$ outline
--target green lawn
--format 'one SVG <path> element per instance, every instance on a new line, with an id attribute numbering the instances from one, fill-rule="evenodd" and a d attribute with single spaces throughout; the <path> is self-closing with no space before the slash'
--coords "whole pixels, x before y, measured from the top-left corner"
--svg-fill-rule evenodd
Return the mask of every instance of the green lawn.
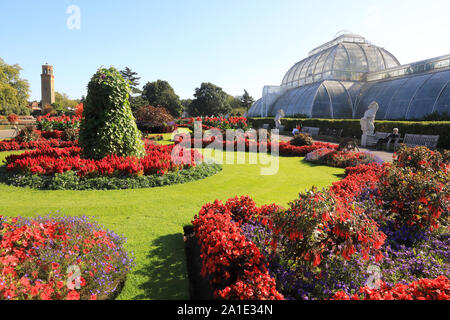
<path id="1" fill-rule="evenodd" d="M 81 215 L 94 216 L 96 220 L 106 227 L 128 238 L 127 249 L 134 252 L 137 266 L 129 276 L 119 299 L 188 299 L 188 285 L 182 233 L 184 225 L 189 224 L 204 203 L 211 202 L 216 199 L 225 200 L 236 195 L 250 195 L 260 205 L 274 202 L 283 205 L 296 198 L 297 194 L 312 186 L 324 187 L 339 179 L 344 170 L 330 167 L 316 166 L 304 162 L 302 158 L 289 158 L 281 157 L 279 173 L 272 176 L 260 176 L 260 165 L 224 165 L 223 171 L 216 175 L 203 180 L 184 184 L 150 189 L 111 191 L 41 191 L 11 187 L 0 183 L 0 214 L 7 216 L 26 216 L 43 215 L 58 211 L 63 214 L 76 216 Z M 0 162 L 10 153 L 0 153 Z"/>

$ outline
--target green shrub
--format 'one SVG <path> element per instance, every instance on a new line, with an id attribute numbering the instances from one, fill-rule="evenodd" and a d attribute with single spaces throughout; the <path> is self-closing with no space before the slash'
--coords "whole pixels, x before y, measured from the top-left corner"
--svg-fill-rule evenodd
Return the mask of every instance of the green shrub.
<path id="1" fill-rule="evenodd" d="M 301 134 L 296 134 L 292 140 L 290 142 L 291 145 L 298 146 L 303 146 L 307 145 L 310 146 L 313 144 L 313 140 L 311 136 L 307 134 L 305 134 L 299 133 Z"/>
<path id="2" fill-rule="evenodd" d="M 87 158 L 100 159 L 111 154 L 116 154 L 120 156 L 128 156 L 145 157 L 145 151 L 141 134 L 136 125 L 129 103 L 129 95 L 130 89 L 128 84 L 116 69 L 112 67 L 108 69 L 102 68 L 97 71 L 91 79 L 88 85 L 88 92 L 84 106 L 83 115 L 79 137 L 79 143 L 83 150 L 83 156 Z"/>
<path id="3" fill-rule="evenodd" d="M 442 171 L 435 172 L 422 170 L 415 172 L 412 167 L 399 167 L 394 165 L 386 169 L 386 172 L 382 175 L 378 184 L 380 197 L 382 200 L 382 205 L 389 214 L 389 218 L 393 221 L 396 228 L 400 228 L 406 226 L 413 226 L 418 227 L 422 230 L 431 229 L 437 229 L 442 225 L 446 225 L 448 218 L 448 203 L 449 185 L 448 172 Z"/>
<path id="4" fill-rule="evenodd" d="M 34 127 L 35 126 L 27 126 L 23 128 L 22 128 L 19 133 L 16 139 L 22 142 L 28 142 L 35 141 L 39 140 L 40 136 L 38 132 L 37 133 Z"/>
<path id="5" fill-rule="evenodd" d="M 71 128 L 66 128 L 64 131 L 63 136 L 63 140 L 68 141 L 75 141 L 79 139 L 79 129 Z"/>

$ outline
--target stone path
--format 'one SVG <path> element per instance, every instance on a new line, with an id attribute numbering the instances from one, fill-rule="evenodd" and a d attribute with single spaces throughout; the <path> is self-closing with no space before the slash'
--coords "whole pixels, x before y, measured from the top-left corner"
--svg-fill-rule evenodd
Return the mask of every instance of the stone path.
<path id="1" fill-rule="evenodd" d="M 370 152 L 381 158 L 383 161 L 388 162 L 392 162 L 393 158 L 393 154 L 392 152 L 382 151 L 370 149 L 359 147 L 360 151 L 363 152 Z M 284 135 L 280 135 L 279 137 L 281 141 L 282 141 L 286 142 L 291 140 L 293 138 L 290 136 Z M 316 143 L 316 141 L 321 142 L 327 142 L 322 140 L 321 141 L 315 140 L 314 140 Z M 335 142 L 329 142 L 332 143 L 337 143 Z"/>

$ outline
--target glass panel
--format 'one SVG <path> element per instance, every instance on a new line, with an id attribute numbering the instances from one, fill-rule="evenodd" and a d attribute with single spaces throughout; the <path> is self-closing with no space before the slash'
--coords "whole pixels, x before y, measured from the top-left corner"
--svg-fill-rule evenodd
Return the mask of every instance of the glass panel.
<path id="1" fill-rule="evenodd" d="M 315 101 L 314 102 L 312 110 L 312 118 L 331 118 L 330 105 L 330 99 L 327 91 L 324 85 L 321 85 L 318 90 Z"/>
<path id="2" fill-rule="evenodd" d="M 333 64 L 334 59 L 337 51 L 337 47 L 336 47 L 329 49 L 331 50 L 329 54 L 326 58 L 323 69 L 324 75 L 324 77 L 326 77 L 327 71 L 331 71 Z"/>
<path id="3" fill-rule="evenodd" d="M 349 59 L 347 54 L 344 48 L 341 45 L 337 47 L 336 53 L 334 61 L 333 70 L 343 70 L 341 71 L 349 70 Z"/>
<path id="4" fill-rule="evenodd" d="M 363 47 L 366 53 L 368 59 L 369 65 L 368 64 L 369 70 L 370 72 L 379 71 L 385 69 L 384 62 L 381 56 L 379 50 L 375 47 L 366 45 Z"/>
<path id="5" fill-rule="evenodd" d="M 350 118 L 353 118 L 353 112 L 356 106 L 356 103 L 360 92 L 362 87 L 363 87 L 363 83 L 355 82 L 341 82 L 342 85 L 346 88 L 349 95 L 350 95 L 352 110 L 352 117 Z"/>
<path id="6" fill-rule="evenodd" d="M 346 89 L 339 82 L 335 81 L 328 81 L 324 83 L 332 101 L 332 114 L 333 118 L 337 119 L 339 118 L 343 119 L 347 119 L 352 118 L 352 107 L 349 95 Z"/>
<path id="7" fill-rule="evenodd" d="M 313 78 L 317 79 L 321 79 L 322 77 L 322 73 L 325 62 L 330 52 L 330 50 L 327 50 L 323 52 L 317 62 L 314 71 L 315 77 Z"/>
<path id="8" fill-rule="evenodd" d="M 351 71 L 358 72 L 367 72 L 368 70 L 367 62 L 364 54 L 361 48 L 356 44 L 347 43 L 345 46 L 347 50 L 350 60 L 350 67 Z"/>
<path id="9" fill-rule="evenodd" d="M 379 109 L 376 116 L 376 119 L 385 119 L 387 114 L 389 105 L 391 101 L 396 93 L 400 88 L 408 79 L 396 79 L 398 80 L 380 82 L 376 85 L 380 86 L 380 91 L 376 98 L 376 101 L 379 105 Z"/>
<path id="10" fill-rule="evenodd" d="M 291 73 L 296 65 L 294 65 L 294 66 L 290 68 L 288 72 L 286 74 L 282 82 L 283 85 L 285 85 L 289 83 L 289 79 L 291 75 Z"/>
<path id="11" fill-rule="evenodd" d="M 307 87 L 301 87 L 303 88 L 299 88 L 295 89 L 295 91 L 289 98 L 286 106 L 285 109 L 284 109 L 287 116 L 291 116 L 297 114 L 295 113 L 300 113 L 297 111 L 297 107 L 296 103 L 304 94 L 307 89 Z"/>
<path id="12" fill-rule="evenodd" d="M 381 51 L 383 55 L 386 65 L 387 68 L 392 68 L 400 65 L 396 60 L 390 53 L 383 49 L 381 49 Z"/>
<path id="13" fill-rule="evenodd" d="M 295 74 L 298 68 L 302 66 L 302 62 L 297 63 L 292 69 L 291 68 L 290 74 L 287 80 L 288 84 L 289 83 L 293 81 L 297 79 L 295 79 Z"/>
<path id="14" fill-rule="evenodd" d="M 312 59 L 309 58 L 309 60 L 308 58 L 306 62 L 305 60 L 305 64 L 304 66 L 300 72 L 300 76 L 299 76 L 301 80 L 303 80 L 306 85 L 306 76 L 309 66 L 311 65 Z"/>
<path id="15" fill-rule="evenodd" d="M 301 71 L 305 66 L 307 59 L 306 59 L 302 61 L 301 62 L 299 66 L 296 70 L 294 75 L 294 79 L 297 80 L 301 79 L 300 78 L 300 73 Z M 300 82 L 299 85 L 301 85 Z"/>
<path id="16" fill-rule="evenodd" d="M 450 72 L 438 72 L 432 74 L 419 90 L 416 95 L 410 107 L 408 115 L 407 114 L 408 119 L 421 119 L 432 112 L 432 110 L 438 96 L 446 84 L 450 79 Z"/>
<path id="17" fill-rule="evenodd" d="M 372 103 L 377 97 L 380 92 L 383 88 L 375 83 L 367 83 L 369 84 L 365 84 L 361 90 L 360 98 L 356 108 L 355 114 L 355 118 L 358 119 L 362 118 L 370 103 Z M 378 118 L 378 114 L 377 112 L 377 116 Z"/>
<path id="18" fill-rule="evenodd" d="M 311 78 L 315 75 L 315 71 L 317 63 L 319 60 L 321 56 L 321 54 L 319 54 L 312 58 L 312 61 L 308 68 L 306 76 L 308 77 L 306 78 Z"/>
<path id="19" fill-rule="evenodd" d="M 436 106 L 434 110 L 434 111 L 443 114 L 441 113 L 445 113 L 450 114 L 450 83 L 447 83 L 447 85 L 441 95 L 437 102 Z"/>
<path id="20" fill-rule="evenodd" d="M 279 110 L 283 109 L 283 110 L 286 114 L 287 108 L 289 105 L 289 101 L 291 96 L 297 92 L 295 91 L 300 89 L 301 88 L 292 89 L 288 91 L 284 94 L 276 101 L 271 110 L 270 113 L 273 116 L 275 116 Z"/>
<path id="21" fill-rule="evenodd" d="M 253 117 L 259 117 L 261 114 L 261 109 L 260 111 L 261 103 L 261 99 L 260 99 L 256 101 L 249 110 L 248 115 L 248 116 Z"/>
<path id="22" fill-rule="evenodd" d="M 406 119 L 408 109 L 411 101 L 414 95 L 419 87 L 430 75 L 426 75 L 424 76 L 410 77 L 405 83 L 397 92 L 395 96 L 390 104 L 389 109 L 386 116 L 387 119 L 397 120 L 398 119 Z"/>
<path id="23" fill-rule="evenodd" d="M 298 95 L 296 100 L 293 103 L 294 108 L 292 110 L 292 115 L 302 113 L 311 116 L 311 106 L 313 102 L 313 99 L 317 91 L 317 90 L 320 85 L 320 83 L 318 84 L 314 84 L 305 88 L 304 92 L 300 95 Z"/>

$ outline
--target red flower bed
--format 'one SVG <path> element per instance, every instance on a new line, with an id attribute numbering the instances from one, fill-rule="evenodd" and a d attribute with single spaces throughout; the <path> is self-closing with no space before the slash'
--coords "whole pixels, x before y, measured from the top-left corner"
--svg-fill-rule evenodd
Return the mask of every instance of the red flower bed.
<path id="1" fill-rule="evenodd" d="M 292 145 L 288 142 L 280 142 L 279 145 L 279 151 L 280 155 L 285 156 L 290 156 L 303 157 L 307 155 L 309 153 L 313 151 L 325 148 L 334 150 L 338 148 L 338 145 L 334 144 L 319 142 L 312 143 L 314 144 L 310 146 L 307 145 L 303 146 L 296 146 Z"/>
<path id="2" fill-rule="evenodd" d="M 75 116 L 82 117 L 83 112 L 84 108 L 84 104 L 83 103 L 79 103 L 75 108 Z"/>
<path id="3" fill-rule="evenodd" d="M 374 188 L 382 174 L 382 166 L 376 163 L 372 163 L 367 165 L 359 165 L 355 167 L 350 167 L 346 168 L 346 177 L 339 181 L 333 183 L 330 189 L 336 197 L 342 198 L 340 199 L 351 203 L 356 196 L 360 195 L 362 191 L 366 189 L 370 189 Z"/>
<path id="4" fill-rule="evenodd" d="M 45 139 L 56 139 L 61 140 L 64 134 L 64 131 L 57 130 L 49 131 L 43 131 L 35 130 L 39 132 L 41 136 Z"/>
<path id="5" fill-rule="evenodd" d="M 334 150 L 337 149 L 338 145 L 329 143 L 317 142 L 310 146 L 294 146 L 286 142 L 279 142 L 279 155 L 284 156 L 302 157 L 315 150 L 326 148 Z M 228 141 L 225 139 L 219 142 L 225 150 L 230 149 L 237 150 L 238 146 L 243 145 L 245 146 L 245 151 L 250 151 L 254 150 L 257 151 L 266 149 L 268 153 L 271 151 L 273 143 L 269 142 L 267 143 L 245 138 L 237 138 L 232 141 Z M 198 145 L 205 149 L 208 145 L 215 146 L 214 143 L 217 143 L 215 136 L 201 140 L 193 138 L 186 140 L 187 135 L 180 134 L 175 141 L 176 144 L 180 143 L 187 144 L 193 147 Z"/>
<path id="6" fill-rule="evenodd" d="M 50 175 L 70 171 L 74 171 L 80 176 L 91 176 L 130 175 L 138 176 L 143 175 L 160 174 L 162 175 L 170 171 L 175 171 L 194 166 L 202 157 L 197 151 L 191 150 L 191 155 L 184 155 L 180 152 L 179 157 L 175 163 L 172 158 L 172 152 L 175 146 L 164 146 L 152 144 L 150 141 L 146 146 L 147 155 L 141 159 L 134 157 L 122 157 L 114 155 L 110 155 L 100 160 L 85 159 L 81 158 L 81 148 L 75 146 L 68 148 L 61 149 L 45 146 L 33 151 L 26 152 L 19 155 L 11 155 L 6 158 L 7 170 L 12 172 Z"/>
<path id="7" fill-rule="evenodd" d="M 106 231 L 82 217 L 71 217 L 37 218 L 33 220 L 22 218 L 14 218 L 7 221 L 0 215 L 0 300 L 85 300 L 108 299 L 117 288 L 131 268 L 132 262 L 122 247 L 124 240 L 110 231 Z"/>
<path id="8" fill-rule="evenodd" d="M 305 156 L 305 160 L 310 162 L 329 166 L 343 168 L 357 166 L 361 164 L 380 163 L 379 164 L 383 163 L 383 160 L 377 156 L 369 152 L 354 152 L 340 151 L 326 147 L 322 149 L 318 149 L 314 150 Z"/>
<path id="9" fill-rule="evenodd" d="M 285 211 L 278 211 L 261 218 L 267 221 L 268 226 L 273 232 L 271 245 L 273 250 L 277 251 L 277 243 L 283 241 L 287 243 L 280 255 L 290 259 L 302 258 L 314 267 L 320 266 L 325 258 L 331 255 L 336 256 L 341 255 L 344 259 L 349 260 L 353 254 L 357 252 L 356 246 L 360 246 L 360 252 L 365 260 L 369 260 L 369 253 L 377 256 L 377 263 L 382 257 L 380 250 L 385 240 L 386 236 L 378 230 L 378 225 L 374 220 L 365 214 L 363 209 L 350 203 L 335 195 L 332 191 L 320 191 L 312 190 L 301 195 L 290 204 L 290 208 Z"/>
<path id="10" fill-rule="evenodd" d="M 216 296 L 228 299 L 250 298 L 245 292 L 246 288 L 253 294 L 253 286 L 261 280 L 260 286 L 273 286 L 273 279 L 268 275 L 266 280 L 250 272 L 246 267 L 252 267 L 256 270 L 267 270 L 267 265 L 263 258 L 252 260 L 253 256 L 246 256 L 250 253 L 260 255 L 253 250 L 240 251 L 245 240 L 240 227 L 243 223 L 256 221 L 270 230 L 268 238 L 263 239 L 269 253 L 275 253 L 285 261 L 294 261 L 298 256 L 311 265 L 311 270 L 321 270 L 329 257 L 335 258 L 341 256 L 348 261 L 356 253 L 366 260 L 381 261 L 384 256 L 380 250 L 387 236 L 380 231 L 378 222 L 392 220 L 399 228 L 413 226 L 437 228 L 441 226 L 448 228 L 448 166 L 443 157 L 428 150 L 421 161 L 419 156 L 425 150 L 410 148 L 399 151 L 398 160 L 391 164 L 368 163 L 346 168 L 346 178 L 334 183 L 328 190 L 320 191 L 312 190 L 304 194 L 290 204 L 290 209 L 285 210 L 275 205 L 258 208 L 250 197 L 229 199 L 225 205 L 218 201 L 204 206 L 200 214 L 193 223 L 201 246 L 204 269 L 201 275 L 213 277 L 212 284 L 220 288 L 216 290 Z M 441 299 L 448 300 L 450 284 L 446 275 L 435 279 L 421 279 L 408 285 L 398 283 L 389 288 L 384 282 L 378 291 L 365 287 L 360 290 L 362 295 L 348 296 L 343 292 L 336 293 L 334 299 L 365 299 L 370 300 L 391 299 Z M 365 211 L 360 201 L 367 201 L 377 205 Z M 388 209 L 383 217 L 377 217 L 381 205 Z M 218 286 L 224 282 L 227 286 L 223 289 Z M 251 242 L 246 244 L 250 248 L 254 248 Z M 276 244 L 283 242 L 281 250 Z M 212 141 L 201 141 L 206 145 Z M 393 212 L 393 217 L 387 217 Z"/>
<path id="11" fill-rule="evenodd" d="M 201 256 L 203 263 L 201 272 L 203 277 L 211 276 L 211 284 L 215 289 L 214 293 L 217 298 L 236 300 L 250 300 L 283 299 L 282 295 L 276 290 L 275 281 L 269 274 L 265 262 L 264 257 L 256 246 L 252 242 L 247 241 L 239 225 L 240 218 L 247 219 L 250 212 L 246 209 L 258 210 L 248 198 L 242 198 L 240 202 L 238 199 L 230 199 L 225 206 L 219 201 L 204 205 L 193 221 L 195 233 L 201 248 Z M 245 204 L 251 204 L 248 209 Z M 233 221 L 233 217 L 239 221 Z"/>
<path id="12" fill-rule="evenodd" d="M 0 152 L 6 151 L 23 150 L 30 150 L 42 148 L 46 147 L 59 148 L 66 148 L 79 145 L 77 141 L 64 141 L 57 139 L 39 139 L 41 140 L 25 142 L 21 142 L 14 140 L 10 140 L 0 141 Z"/>
<path id="13" fill-rule="evenodd" d="M 54 117 L 49 114 L 45 116 L 41 116 L 37 118 L 37 129 L 44 131 L 62 130 L 69 128 L 79 128 L 80 126 L 82 115 L 70 116 L 65 115 L 57 117 Z"/>
<path id="14" fill-rule="evenodd" d="M 9 116 L 8 114 L 7 120 L 11 123 L 15 123 L 19 121 L 19 117 L 15 114 L 10 114 Z"/>
<path id="15" fill-rule="evenodd" d="M 188 127 L 192 127 L 195 121 L 201 121 L 204 129 L 207 130 L 212 128 L 216 128 L 224 130 L 231 129 L 244 129 L 248 128 L 247 118 L 243 117 L 231 117 L 227 118 L 221 117 L 206 117 L 202 118 L 199 117 L 195 118 L 182 118 L 177 120 L 177 123 L 181 126 Z"/>
<path id="16" fill-rule="evenodd" d="M 421 279 L 406 285 L 404 284 L 398 283 L 393 287 L 388 287 L 385 283 L 381 282 L 380 289 L 372 289 L 368 287 L 364 287 L 360 288 L 361 295 L 355 295 L 351 297 L 341 291 L 337 292 L 333 298 L 333 300 L 450 300 L 450 280 L 445 276 L 440 276 L 435 279 Z"/>

